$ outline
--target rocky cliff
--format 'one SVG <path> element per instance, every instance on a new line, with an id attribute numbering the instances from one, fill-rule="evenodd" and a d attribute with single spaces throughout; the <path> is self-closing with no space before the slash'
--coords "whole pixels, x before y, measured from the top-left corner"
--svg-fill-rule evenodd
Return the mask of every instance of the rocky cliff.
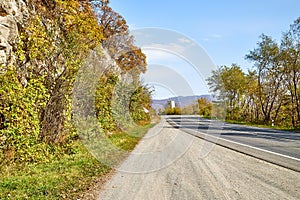
<path id="1" fill-rule="evenodd" d="M 0 3 L 0 64 L 4 65 L 11 64 L 14 62 L 14 57 L 12 53 L 13 49 L 15 46 L 17 41 L 19 29 L 22 28 L 25 22 L 29 15 L 28 8 L 28 4 L 27 0 L 1 0 Z"/>

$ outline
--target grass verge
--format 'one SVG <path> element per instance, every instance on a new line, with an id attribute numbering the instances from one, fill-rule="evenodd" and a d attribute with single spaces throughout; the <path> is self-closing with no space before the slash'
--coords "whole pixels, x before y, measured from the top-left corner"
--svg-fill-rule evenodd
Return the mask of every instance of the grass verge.
<path id="1" fill-rule="evenodd" d="M 25 164 L 18 166 L 3 166 L 1 170 L 0 187 L 0 199 L 73 199 L 86 189 L 94 178 L 109 172 L 110 168 L 100 163 L 78 142 L 76 145 L 78 149 L 77 153 L 73 155 L 67 155 L 60 159 L 48 163 L 34 164 Z"/>
<path id="2" fill-rule="evenodd" d="M 287 127 L 275 126 L 277 125 L 273 126 L 264 124 L 259 124 L 255 123 L 247 122 L 232 120 L 227 120 L 225 121 L 232 124 L 236 124 L 249 126 L 263 128 L 268 128 L 278 130 L 287 131 L 296 132 L 300 132 L 300 128 Z"/>
<path id="3" fill-rule="evenodd" d="M 136 145 L 137 145 L 140 140 L 147 132 L 147 131 L 155 125 L 156 124 L 150 124 L 145 126 L 139 127 L 134 127 L 127 132 L 131 134 L 118 133 L 114 134 L 109 138 L 112 143 L 113 144 L 122 149 L 126 151 L 132 151 Z"/>
<path id="4" fill-rule="evenodd" d="M 33 164 L 24 164 L 19 166 L 15 165 L 5 166 L 1 166 L 0 170 L 0 199 L 76 199 L 88 189 L 92 185 L 94 180 L 106 174 L 112 170 L 111 168 L 101 163 L 89 153 L 85 147 L 80 142 L 76 142 L 76 147 L 78 150 L 76 154 L 63 156 L 62 158 L 47 163 Z M 133 150 L 140 140 L 154 124 L 152 124 L 145 126 L 132 129 L 129 134 L 120 133 L 114 134 L 110 137 L 111 142 L 120 148 L 129 151 Z"/>

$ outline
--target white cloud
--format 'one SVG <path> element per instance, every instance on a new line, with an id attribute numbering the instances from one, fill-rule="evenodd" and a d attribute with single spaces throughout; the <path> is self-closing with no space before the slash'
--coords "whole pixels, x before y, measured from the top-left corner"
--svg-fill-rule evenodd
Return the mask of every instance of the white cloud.
<path id="1" fill-rule="evenodd" d="M 212 34 L 204 38 L 201 39 L 205 42 L 206 42 L 214 40 L 221 39 L 223 36 L 219 34 Z"/>
<path id="2" fill-rule="evenodd" d="M 218 34 L 214 34 L 210 37 L 218 39 L 222 38 L 222 35 Z"/>
<path id="3" fill-rule="evenodd" d="M 146 54 L 147 58 L 147 62 L 149 63 L 153 63 L 170 60 L 174 59 L 174 57 L 177 56 L 169 52 L 157 49 L 143 49 L 143 52 Z"/>
<path id="4" fill-rule="evenodd" d="M 143 48 L 141 49 L 148 50 L 155 50 L 159 51 L 172 53 L 177 54 L 182 54 L 186 51 L 187 47 L 186 45 L 181 45 L 176 43 L 162 44 L 157 44 L 153 43 L 153 44 L 141 47 Z"/>

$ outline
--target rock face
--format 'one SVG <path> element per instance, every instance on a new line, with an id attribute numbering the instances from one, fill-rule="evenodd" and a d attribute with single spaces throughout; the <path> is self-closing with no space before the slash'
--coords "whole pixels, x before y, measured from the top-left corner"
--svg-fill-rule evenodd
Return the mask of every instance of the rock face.
<path id="1" fill-rule="evenodd" d="M 20 28 L 24 25 L 24 21 L 28 18 L 29 15 L 28 10 L 28 5 L 27 0 L 1 0 L 0 3 L 0 64 L 4 65 L 13 64 L 14 62 L 14 57 L 12 53 L 13 48 L 16 44 L 16 43 L 18 36 L 19 28 Z"/>

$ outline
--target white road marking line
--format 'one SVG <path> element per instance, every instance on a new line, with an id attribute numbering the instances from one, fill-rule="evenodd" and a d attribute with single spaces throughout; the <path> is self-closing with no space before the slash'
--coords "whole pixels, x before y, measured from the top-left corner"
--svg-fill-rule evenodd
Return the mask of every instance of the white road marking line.
<path id="1" fill-rule="evenodd" d="M 214 135 L 209 135 L 198 130 L 197 131 L 193 130 L 193 131 L 202 133 L 203 134 L 207 137 L 208 135 L 208 137 L 212 137 L 219 140 L 219 139 L 225 141 L 236 144 L 250 148 L 265 152 L 279 156 L 287 158 L 298 161 L 300 161 L 300 159 L 290 156 L 282 154 L 275 152 L 270 151 L 265 149 L 263 149 L 256 147 L 241 143 L 230 140 L 225 139 L 220 137 L 212 136 Z M 176 124 L 176 126 L 180 127 L 181 126 L 176 123 L 177 122 L 171 121 Z"/>

